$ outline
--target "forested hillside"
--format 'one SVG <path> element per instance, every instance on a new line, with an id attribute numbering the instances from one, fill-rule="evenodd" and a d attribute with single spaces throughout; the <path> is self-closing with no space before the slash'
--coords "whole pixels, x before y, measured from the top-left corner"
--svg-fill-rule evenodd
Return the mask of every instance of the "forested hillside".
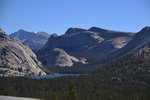
<path id="1" fill-rule="evenodd" d="M 0 95 L 5 95 L 22 96 L 27 97 L 42 98 L 45 100 L 149 100 L 150 98 L 150 86 L 136 83 L 129 83 L 123 82 L 125 83 L 112 82 L 114 83 L 108 82 L 106 83 L 102 81 L 99 77 L 94 78 L 89 76 L 81 76 L 79 77 L 69 77 L 50 79 L 38 79 L 18 78 L 0 78 Z M 73 99 L 68 99 L 71 98 Z"/>

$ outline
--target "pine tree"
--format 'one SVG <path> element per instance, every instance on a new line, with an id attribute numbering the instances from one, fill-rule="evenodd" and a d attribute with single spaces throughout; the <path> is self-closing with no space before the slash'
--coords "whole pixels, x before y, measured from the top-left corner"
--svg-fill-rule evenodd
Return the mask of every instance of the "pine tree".
<path id="1" fill-rule="evenodd" d="M 56 93 L 51 95 L 51 99 L 49 100 L 58 100 L 58 97 Z"/>
<path id="2" fill-rule="evenodd" d="M 78 93 L 77 93 L 75 85 L 73 81 L 71 81 L 68 86 L 68 90 L 65 94 L 65 100 L 79 100 L 78 97 Z"/>

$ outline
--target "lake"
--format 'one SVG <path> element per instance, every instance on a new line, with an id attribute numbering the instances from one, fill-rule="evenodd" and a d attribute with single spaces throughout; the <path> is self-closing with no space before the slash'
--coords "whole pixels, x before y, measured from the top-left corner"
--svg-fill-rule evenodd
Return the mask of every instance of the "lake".
<path id="1" fill-rule="evenodd" d="M 76 76 L 85 75 L 83 74 L 57 74 L 55 75 L 49 75 L 37 76 L 33 76 L 30 78 L 35 79 L 50 78 L 54 78 L 66 76 Z"/>

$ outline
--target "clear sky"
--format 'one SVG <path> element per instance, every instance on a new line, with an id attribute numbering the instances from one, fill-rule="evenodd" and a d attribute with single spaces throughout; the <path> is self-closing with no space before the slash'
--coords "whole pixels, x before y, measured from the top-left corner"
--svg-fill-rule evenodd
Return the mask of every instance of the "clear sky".
<path id="1" fill-rule="evenodd" d="M 20 29 L 23 29 L 29 31 L 44 31 L 51 34 L 51 33 L 55 33 L 62 34 L 70 27 L 74 27 L 83 28 L 87 29 L 93 26 L 114 30 L 125 31 L 136 32 L 140 30 L 145 26 L 150 26 L 150 0 L 0 0 L 0 27 L 4 29 L 6 33 L 10 34 Z"/>

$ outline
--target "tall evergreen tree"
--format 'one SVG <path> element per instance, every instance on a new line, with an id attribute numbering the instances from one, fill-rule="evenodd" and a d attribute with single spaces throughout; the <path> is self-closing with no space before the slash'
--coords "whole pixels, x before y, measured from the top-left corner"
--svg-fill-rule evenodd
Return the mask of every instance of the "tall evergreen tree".
<path id="1" fill-rule="evenodd" d="M 52 94 L 50 98 L 52 98 L 49 100 L 58 100 L 58 97 L 56 93 L 54 94 Z"/>
<path id="2" fill-rule="evenodd" d="M 68 86 L 68 90 L 65 94 L 65 100 L 79 100 L 77 90 L 76 92 L 76 88 L 75 85 L 73 81 L 70 81 L 69 85 Z"/>

